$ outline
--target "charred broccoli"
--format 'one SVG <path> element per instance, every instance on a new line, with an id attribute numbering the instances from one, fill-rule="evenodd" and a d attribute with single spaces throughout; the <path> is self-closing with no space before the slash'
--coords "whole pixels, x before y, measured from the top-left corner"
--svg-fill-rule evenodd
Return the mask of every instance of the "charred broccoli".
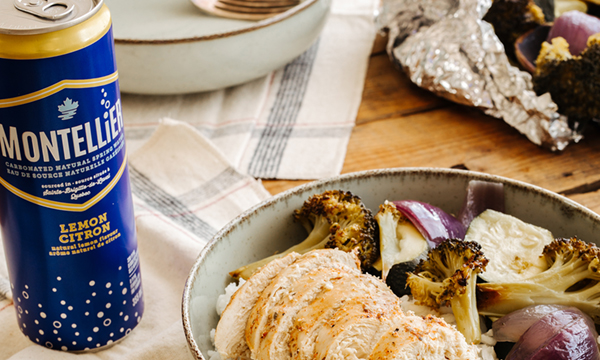
<path id="1" fill-rule="evenodd" d="M 485 270 L 488 261 L 483 255 L 478 244 L 474 242 L 455 240 L 451 239 L 445 241 L 429 252 L 427 260 L 421 261 L 414 272 L 408 274 L 407 282 L 411 289 L 413 297 L 419 302 L 434 308 L 451 305 L 457 324 L 457 328 L 465 337 L 468 342 L 479 343 L 481 339 L 481 331 L 476 303 L 476 284 L 477 274 Z"/>
<path id="2" fill-rule="evenodd" d="M 552 43 L 544 43 L 536 61 L 536 71 L 533 77 L 533 83 L 535 92 L 540 95 L 548 92 L 558 107 L 559 112 L 569 117 L 569 121 L 573 123 L 579 122 L 583 125 L 593 119 L 600 119 L 600 99 L 598 95 L 600 91 L 600 34 L 595 34 L 588 39 L 587 48 L 578 56 L 571 55 L 568 44 L 564 38 L 560 37 L 552 39 Z"/>
<path id="3" fill-rule="evenodd" d="M 483 19 L 488 22 L 494 27 L 494 31 L 499 39 L 504 45 L 506 53 L 510 56 L 514 56 L 514 44 L 518 37 L 530 30 L 553 19 L 547 19 L 544 12 L 541 7 L 536 4 L 534 0 L 494 0 L 492 5 Z M 553 10 L 545 12 L 549 14 L 553 12 Z"/>
<path id="4" fill-rule="evenodd" d="M 377 237 L 378 228 L 370 210 L 366 208 L 359 197 L 354 195 L 350 192 L 338 190 L 330 190 L 320 194 L 313 195 L 305 202 L 301 208 L 294 211 L 294 219 L 303 225 L 309 233 L 305 240 L 281 253 L 269 257 L 245 266 L 230 273 L 235 278 L 249 278 L 257 269 L 271 261 L 293 252 L 303 254 L 315 249 L 328 248 L 337 248 L 347 252 L 356 251 L 363 269 L 370 266 L 379 256 Z"/>
<path id="5" fill-rule="evenodd" d="M 524 279 L 518 283 L 483 283 L 477 285 L 477 305 L 480 313 L 484 315 L 501 316 L 530 305 L 552 304 L 573 306 L 578 308 L 591 317 L 596 323 L 600 323 L 600 248 L 575 238 L 569 239 L 558 239 L 545 246 L 542 256 L 547 264 L 547 269 L 540 273 Z"/>

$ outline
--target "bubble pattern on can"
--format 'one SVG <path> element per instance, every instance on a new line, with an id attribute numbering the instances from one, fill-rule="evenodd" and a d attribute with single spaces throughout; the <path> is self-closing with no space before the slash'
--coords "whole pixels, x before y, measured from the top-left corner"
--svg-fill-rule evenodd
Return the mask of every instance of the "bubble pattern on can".
<path id="1" fill-rule="evenodd" d="M 77 283 L 82 283 L 81 293 L 85 296 L 74 299 L 62 300 L 44 304 L 34 301 L 39 297 L 35 289 L 25 284 L 22 288 L 17 288 L 16 303 L 17 315 L 20 321 L 21 331 L 27 335 L 30 340 L 50 348 L 64 350 L 88 350 L 111 344 L 116 340 L 129 333 L 141 320 L 142 314 L 136 311 L 132 314 L 123 310 L 131 300 L 130 289 L 136 292 L 137 288 L 129 283 L 122 281 L 115 284 L 108 282 L 101 284 L 92 279 L 87 281 L 79 277 L 71 279 L 68 273 L 50 282 L 54 289 L 59 289 L 62 282 Z M 123 273 L 123 278 L 128 278 L 128 270 L 121 267 L 117 270 Z M 63 298 L 57 295 L 56 299 Z"/>

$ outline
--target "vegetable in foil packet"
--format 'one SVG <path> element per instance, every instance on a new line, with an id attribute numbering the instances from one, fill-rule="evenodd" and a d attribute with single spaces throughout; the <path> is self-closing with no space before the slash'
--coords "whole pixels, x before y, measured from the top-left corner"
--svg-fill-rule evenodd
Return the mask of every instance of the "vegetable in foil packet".
<path id="1" fill-rule="evenodd" d="M 534 143 L 554 151 L 562 151 L 570 142 L 578 142 L 582 137 L 578 130 L 569 128 L 567 117 L 558 113 L 558 108 L 548 93 L 538 97 L 533 90 L 531 75 L 511 65 L 502 44 L 496 35 L 491 25 L 482 19 L 491 6 L 491 0 L 384 0 L 378 20 L 381 28 L 387 28 L 389 32 L 387 51 L 392 61 L 404 71 L 415 84 L 451 101 L 480 109 L 486 114 L 503 120 L 523 134 Z"/>

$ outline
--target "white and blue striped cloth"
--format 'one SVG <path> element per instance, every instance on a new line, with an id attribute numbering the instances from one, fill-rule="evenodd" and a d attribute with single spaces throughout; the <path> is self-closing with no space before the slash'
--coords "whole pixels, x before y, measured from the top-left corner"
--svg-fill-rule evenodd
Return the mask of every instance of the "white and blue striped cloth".
<path id="1" fill-rule="evenodd" d="M 202 94 L 158 97 L 123 95 L 123 103 L 129 159 L 129 172 L 133 193 L 146 313 L 137 328 L 122 341 L 105 350 L 92 353 L 75 354 L 52 350 L 35 344 L 22 335 L 17 325 L 3 252 L 0 245 L 0 360 L 49 359 L 193 359 L 184 337 L 181 316 L 181 301 L 184 283 L 199 252 L 217 231 L 238 214 L 270 196 L 257 178 L 300 179 L 315 179 L 339 174 L 360 101 L 366 69 L 375 32 L 373 17 L 374 0 L 335 0 L 333 12 L 319 41 L 298 59 L 266 77 L 238 87 Z"/>
<path id="2" fill-rule="evenodd" d="M 376 31 L 374 17 L 376 0 L 340 0 L 333 2 L 332 12 L 320 38 L 303 54 L 283 68 L 250 83 L 218 91 L 188 95 L 162 96 L 123 95 L 123 108 L 128 142 L 131 150 L 147 140 L 161 118 L 169 118 L 186 122 L 196 128 L 216 146 L 236 169 L 255 178 L 274 179 L 316 179 L 336 175 L 341 172 L 349 138 L 354 125 L 361 98 L 369 57 Z"/>

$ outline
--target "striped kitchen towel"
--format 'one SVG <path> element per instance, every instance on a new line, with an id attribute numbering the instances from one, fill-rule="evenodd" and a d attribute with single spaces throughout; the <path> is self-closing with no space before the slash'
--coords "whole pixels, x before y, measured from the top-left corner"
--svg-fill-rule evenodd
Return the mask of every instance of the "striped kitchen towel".
<path id="1" fill-rule="evenodd" d="M 148 96 L 124 94 L 122 98 L 128 146 L 132 150 L 142 145 L 157 127 L 159 119 L 170 118 L 185 121 L 197 129 L 216 146 L 236 169 L 257 178 L 280 179 L 315 179 L 336 175 L 341 172 L 348 142 L 360 103 L 368 61 L 375 35 L 374 15 L 378 0 L 334 0 L 331 14 L 319 40 L 303 54 L 289 64 L 265 77 L 240 86 L 207 93 L 171 96 Z"/>
<path id="2" fill-rule="evenodd" d="M 181 313 L 181 301 L 185 281 L 200 251 L 218 230 L 240 213 L 270 196 L 260 182 L 235 170 L 222 153 L 196 129 L 187 123 L 170 120 L 160 121 L 156 130 L 143 146 L 129 156 L 129 171 L 132 187 L 144 297 L 145 311 L 140 323 L 127 337 L 108 348 L 96 352 L 72 353 L 50 349 L 35 343 L 35 339 L 29 340 L 21 333 L 17 323 L 17 309 L 10 297 L 10 287 L 3 255 L 0 249 L 0 360 L 27 360 L 31 359 L 60 360 L 75 358 L 79 360 L 119 359 L 136 360 L 193 359 L 184 336 Z M 216 311 L 214 307 L 206 311 Z"/>
<path id="3" fill-rule="evenodd" d="M 8 280 L 8 276 L 7 269 L 3 262 L 5 257 L 4 250 L 3 246 L 0 246 L 0 311 L 9 305 L 12 301 L 11 297 L 12 297 L 11 289 L 10 288 L 10 284 Z"/>

